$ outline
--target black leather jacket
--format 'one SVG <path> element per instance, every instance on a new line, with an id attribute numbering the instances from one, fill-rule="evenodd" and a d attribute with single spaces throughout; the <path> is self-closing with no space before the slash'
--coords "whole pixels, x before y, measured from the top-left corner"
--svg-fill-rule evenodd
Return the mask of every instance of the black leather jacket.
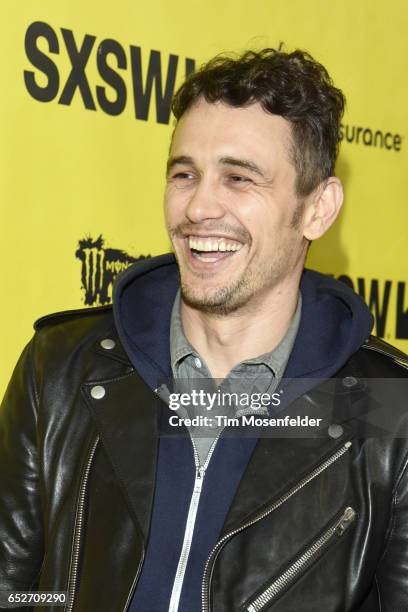
<path id="1" fill-rule="evenodd" d="M 68 591 L 67 612 L 119 612 L 126 611 L 143 562 L 154 488 L 157 444 L 157 398 L 133 368 L 117 337 L 110 307 L 53 315 L 37 324 L 37 332 L 21 356 L 5 396 L 0 415 L 1 502 L 0 507 L 0 589 L 14 590 Z M 338 373 L 339 384 L 317 387 L 296 401 L 299 410 L 312 406 L 323 410 L 329 402 L 342 425 L 337 437 L 260 439 L 240 484 L 217 546 L 208 561 L 203 579 L 203 609 L 218 612 L 270 610 L 277 612 L 395 612 L 408 610 L 408 428 L 407 399 L 396 380 L 406 377 L 403 354 L 372 337 Z M 377 406 L 386 406 L 394 435 L 366 437 L 360 416 L 369 414 Z M 91 392 L 96 385 L 104 386 L 105 395 L 95 400 Z M 115 348 L 102 348 L 102 339 L 114 339 Z M 372 391 L 369 379 L 384 378 Z M 62 610 L 51 606 L 43 610 Z"/>

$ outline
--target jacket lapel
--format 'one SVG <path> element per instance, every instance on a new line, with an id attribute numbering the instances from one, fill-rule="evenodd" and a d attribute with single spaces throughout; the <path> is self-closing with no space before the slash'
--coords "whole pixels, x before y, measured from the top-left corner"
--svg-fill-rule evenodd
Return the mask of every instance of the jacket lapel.
<path id="1" fill-rule="evenodd" d="M 126 373 L 122 375 L 84 383 L 81 388 L 82 396 L 92 416 L 103 446 L 121 486 L 128 506 L 134 520 L 146 538 L 148 533 L 154 489 L 158 441 L 157 432 L 158 415 L 160 410 L 160 401 L 156 395 L 132 368 L 121 347 L 117 345 L 113 351 L 102 353 L 107 357 L 127 364 Z"/>

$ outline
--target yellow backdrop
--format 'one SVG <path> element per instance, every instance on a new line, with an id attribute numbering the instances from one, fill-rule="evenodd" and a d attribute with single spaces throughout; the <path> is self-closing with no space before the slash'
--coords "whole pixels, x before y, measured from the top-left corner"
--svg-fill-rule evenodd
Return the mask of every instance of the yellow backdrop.
<path id="1" fill-rule="evenodd" d="M 172 127 L 169 117 L 169 100 L 175 86 L 198 64 L 219 52 L 278 45 L 283 40 L 289 50 L 301 46 L 327 66 L 337 84 L 345 91 L 348 101 L 338 173 L 344 182 L 347 196 L 342 217 L 326 237 L 311 247 L 308 265 L 351 283 L 369 302 L 376 317 L 377 333 L 401 348 L 408 349 L 407 228 L 407 132 L 408 80 L 404 59 L 408 56 L 408 10 L 404 2 L 333 0 L 286 0 L 241 2 L 228 0 L 179 0 L 173 4 L 164 0 L 103 2 L 94 0 L 61 3 L 42 0 L 8 6 L 3 9 L 1 71 L 3 81 L 0 118 L 1 132 L 1 280 L 2 316 L 0 322 L 1 353 L 0 396 L 20 351 L 31 335 L 33 320 L 49 312 L 109 302 L 113 276 L 139 256 L 156 255 L 169 249 L 162 218 L 162 197 L 165 161 Z"/>

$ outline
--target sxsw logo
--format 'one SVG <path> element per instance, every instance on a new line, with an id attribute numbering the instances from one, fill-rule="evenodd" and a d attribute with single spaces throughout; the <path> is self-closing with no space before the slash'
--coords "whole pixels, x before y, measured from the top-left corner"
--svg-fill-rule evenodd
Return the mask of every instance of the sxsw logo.
<path id="1" fill-rule="evenodd" d="M 110 116 L 120 115 L 125 109 L 128 103 L 128 98 L 132 98 L 135 119 L 148 121 L 152 95 L 155 99 L 156 123 L 169 124 L 171 110 L 171 102 L 175 89 L 176 80 L 179 75 L 183 79 L 194 71 L 195 63 L 194 59 L 186 58 L 182 62 L 178 55 L 170 54 L 165 60 L 159 50 L 150 50 L 148 59 L 143 63 L 141 47 L 133 45 L 124 46 L 114 39 L 108 38 L 98 41 L 94 35 L 87 34 L 80 40 L 71 30 L 64 28 L 56 30 L 45 22 L 37 21 L 28 26 L 25 37 L 25 49 L 27 57 L 33 68 L 24 71 L 24 80 L 27 91 L 35 99 L 41 102 L 50 102 L 56 100 L 59 104 L 69 106 L 75 94 L 80 96 L 85 109 L 95 111 L 99 109 Z M 70 63 L 70 72 L 66 77 L 60 73 L 57 63 L 52 59 L 61 54 L 67 55 Z M 95 63 L 101 81 L 97 84 L 90 83 L 85 70 L 91 61 Z M 123 77 L 126 70 L 130 72 L 132 85 L 130 93 Z M 44 52 L 44 42 L 48 49 Z"/>
<path id="2" fill-rule="evenodd" d="M 405 296 L 406 286 L 406 282 L 387 280 L 380 284 L 379 279 L 367 279 L 359 277 L 353 281 L 348 275 L 341 275 L 336 278 L 352 288 L 366 303 L 369 307 L 375 319 L 374 333 L 380 337 L 385 338 L 408 339 L 408 307 L 405 306 L 407 300 Z M 390 311 L 390 302 L 391 294 L 394 294 L 396 306 L 395 311 L 395 328 L 391 334 L 386 334 L 387 324 Z"/>

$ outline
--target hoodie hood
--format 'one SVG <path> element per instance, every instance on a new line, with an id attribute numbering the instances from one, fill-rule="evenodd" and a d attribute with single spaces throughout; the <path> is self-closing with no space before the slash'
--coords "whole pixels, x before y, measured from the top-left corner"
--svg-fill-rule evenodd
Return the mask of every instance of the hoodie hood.
<path id="1" fill-rule="evenodd" d="M 302 275 L 300 286 L 302 297 L 302 314 L 297 337 L 285 371 L 285 378 L 327 378 L 334 375 L 360 347 L 369 336 L 373 326 L 373 317 L 363 300 L 346 285 L 318 272 L 305 269 Z M 169 338 L 171 313 L 176 293 L 179 287 L 179 273 L 175 258 L 171 253 L 135 263 L 115 279 L 113 291 L 113 306 L 114 318 L 120 339 L 133 365 L 151 388 L 157 387 L 160 381 L 171 376 Z"/>

